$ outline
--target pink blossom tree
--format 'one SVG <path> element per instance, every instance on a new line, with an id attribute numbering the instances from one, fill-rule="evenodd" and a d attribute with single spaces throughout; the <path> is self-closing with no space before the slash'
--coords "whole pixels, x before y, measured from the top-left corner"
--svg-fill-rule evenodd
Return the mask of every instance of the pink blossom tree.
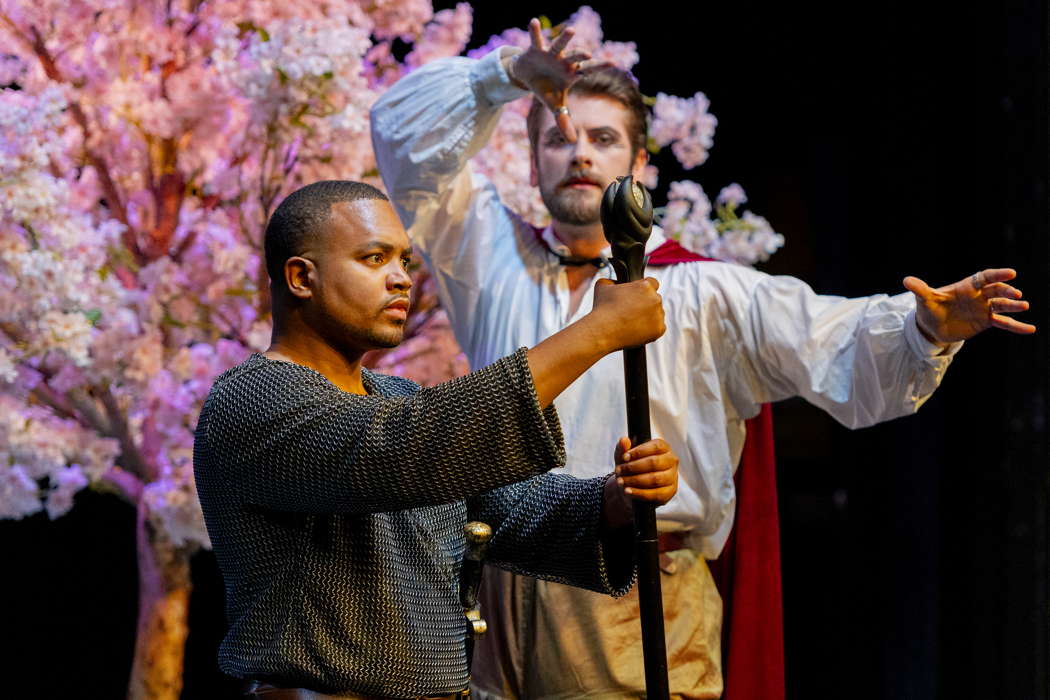
<path id="1" fill-rule="evenodd" d="M 462 53 L 471 35 L 472 13 L 468 3 L 434 14 L 428 0 L 246 0 L 113 3 L 105 0 L 0 0 L 0 87 L 0 165 L 0 518 L 21 518 L 43 510 L 53 519 L 71 509 L 77 491 L 88 486 L 112 490 L 136 508 L 140 588 L 138 631 L 129 698 L 177 698 L 180 690 L 190 588 L 189 559 L 196 550 L 209 547 L 192 475 L 193 428 L 203 400 L 216 375 L 270 342 L 269 308 L 261 239 L 266 217 L 285 194 L 305 183 L 326 178 L 378 180 L 368 134 L 368 109 L 379 93 L 405 72 L 436 58 Z M 394 351 L 371 358 L 372 365 L 431 384 L 464 372 L 467 367 L 422 270 L 408 340 Z M 476 165 L 494 180 L 509 204 L 537 224 L 547 215 L 528 182 L 525 101 L 512 104 Z M 664 223 L 688 244 L 713 249 L 727 231 L 745 230 L 733 212 L 745 197 L 733 189 L 720 200 L 721 219 L 710 219 L 711 205 L 695 183 L 677 183 Z M 703 98 L 674 104 L 670 120 L 688 112 L 696 129 L 672 132 L 661 127 L 660 95 L 654 130 L 694 161 L 710 147 L 714 124 Z M 638 60 L 634 44 L 603 41 L 598 14 L 585 7 L 572 17 L 581 46 L 628 69 Z M 508 30 L 478 51 L 527 40 L 522 30 Z M 755 246 L 736 244 L 722 247 L 744 263 Z M 392 52 L 395 39 L 412 45 L 402 62 Z M 760 245 L 767 255 L 776 249 L 767 236 Z M 728 217 L 736 228 L 718 227 Z"/>

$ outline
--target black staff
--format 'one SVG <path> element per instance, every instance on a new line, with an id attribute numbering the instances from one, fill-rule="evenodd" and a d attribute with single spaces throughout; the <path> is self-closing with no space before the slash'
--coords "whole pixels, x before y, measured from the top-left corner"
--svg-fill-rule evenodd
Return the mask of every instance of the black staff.
<path id="1" fill-rule="evenodd" d="M 669 698 L 668 676 L 660 577 L 658 540 L 654 505 L 633 500 L 636 535 L 639 599 L 647 699 L 652 700 L 665 700 Z M 601 208 L 601 219 L 605 235 L 612 248 L 612 264 L 619 283 L 642 280 L 646 264 L 645 246 L 651 232 L 653 221 L 653 210 L 651 198 L 647 190 L 628 176 L 619 178 L 605 190 Z M 646 356 L 644 346 L 624 349 L 624 359 L 628 432 L 633 447 L 651 439 Z"/>

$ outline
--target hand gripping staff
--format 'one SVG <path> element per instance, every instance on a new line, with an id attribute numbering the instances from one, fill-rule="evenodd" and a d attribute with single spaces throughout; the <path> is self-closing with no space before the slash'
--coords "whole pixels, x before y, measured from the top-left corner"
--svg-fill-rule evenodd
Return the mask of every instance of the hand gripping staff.
<path id="1" fill-rule="evenodd" d="M 647 700 L 668 700 L 669 693 L 655 508 L 653 504 L 633 501 L 636 530 L 636 555 L 638 570 L 639 601 Z M 652 229 L 653 211 L 651 198 L 647 190 L 629 176 L 617 178 L 605 191 L 601 207 L 601 219 L 605 236 L 612 248 L 612 264 L 619 284 L 643 279 L 646 263 L 645 246 Z M 650 440 L 650 417 L 645 346 L 623 349 L 628 433 L 632 447 Z"/>

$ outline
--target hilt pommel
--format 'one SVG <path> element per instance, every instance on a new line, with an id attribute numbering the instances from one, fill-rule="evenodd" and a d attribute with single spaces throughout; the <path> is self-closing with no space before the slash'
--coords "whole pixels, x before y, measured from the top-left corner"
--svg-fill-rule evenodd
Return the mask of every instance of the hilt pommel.
<path id="1" fill-rule="evenodd" d="M 483 562 L 488 546 L 493 534 L 492 529 L 488 524 L 480 521 L 469 521 L 464 527 L 466 550 L 460 574 L 460 601 L 463 606 L 469 624 L 468 633 L 472 640 L 486 633 L 487 623 L 481 618 L 478 600 L 478 593 L 482 577 Z"/>
<path id="2" fill-rule="evenodd" d="M 465 525 L 464 530 L 467 546 L 467 551 L 464 558 L 473 561 L 482 561 L 493 533 L 491 528 L 488 524 L 478 521 L 471 521 Z"/>
<path id="3" fill-rule="evenodd" d="M 647 189 L 630 176 L 618 177 L 604 192 L 600 213 L 605 236 L 612 248 L 613 266 L 619 282 L 633 281 L 643 278 L 645 266 L 645 246 L 651 233 L 654 215 L 651 197 Z"/>

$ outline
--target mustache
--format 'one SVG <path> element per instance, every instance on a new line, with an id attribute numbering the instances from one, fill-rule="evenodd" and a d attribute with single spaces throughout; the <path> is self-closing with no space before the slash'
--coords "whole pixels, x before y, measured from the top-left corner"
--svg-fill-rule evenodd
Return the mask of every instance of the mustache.
<path id="1" fill-rule="evenodd" d="M 601 183 L 598 178 L 593 175 L 591 171 L 585 170 L 577 170 L 571 172 L 558 183 L 558 187 L 562 187 L 566 186 L 572 182 L 578 180 L 584 180 L 601 187 Z"/>

